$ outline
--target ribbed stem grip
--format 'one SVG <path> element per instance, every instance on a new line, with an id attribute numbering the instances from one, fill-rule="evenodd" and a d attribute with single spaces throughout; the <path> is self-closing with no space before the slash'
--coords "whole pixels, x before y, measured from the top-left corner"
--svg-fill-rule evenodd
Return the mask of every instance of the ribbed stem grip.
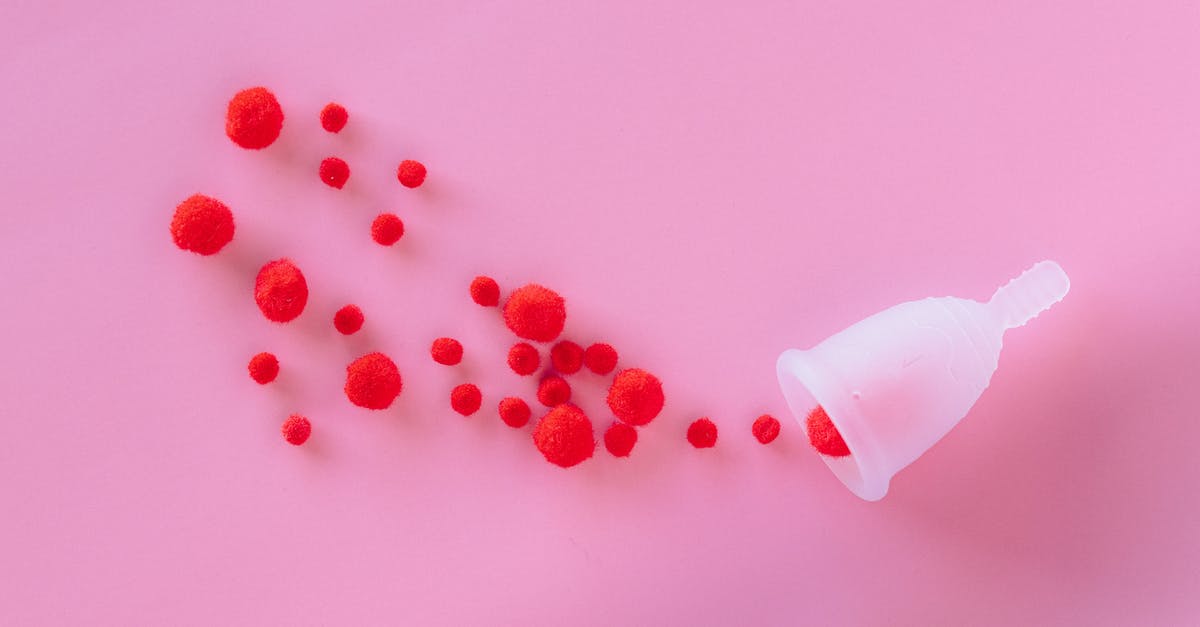
<path id="1" fill-rule="evenodd" d="M 997 290 L 988 303 L 989 308 L 995 313 L 1003 326 L 1007 329 L 1021 326 L 1062 299 L 1069 291 L 1070 281 L 1063 269 L 1056 262 L 1047 260 L 1038 263 Z"/>

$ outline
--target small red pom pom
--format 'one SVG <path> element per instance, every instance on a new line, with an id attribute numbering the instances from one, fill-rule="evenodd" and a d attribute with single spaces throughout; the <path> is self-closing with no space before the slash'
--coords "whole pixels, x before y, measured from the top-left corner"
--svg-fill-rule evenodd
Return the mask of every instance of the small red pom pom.
<path id="1" fill-rule="evenodd" d="M 281 432 L 288 443 L 298 446 L 304 444 L 310 436 L 311 432 L 311 422 L 305 417 L 297 414 L 293 414 L 286 419 L 281 428 Z"/>
<path id="2" fill-rule="evenodd" d="M 614 421 L 605 433 L 604 438 L 605 445 L 608 451 L 615 457 L 628 457 L 637 441 L 638 435 L 636 429 L 624 423 L 618 421 Z"/>
<path id="3" fill-rule="evenodd" d="M 470 283 L 470 292 L 472 300 L 481 306 L 490 307 L 499 305 L 500 290 L 496 281 L 490 277 L 484 276 L 478 276 Z"/>
<path id="4" fill-rule="evenodd" d="M 768 444 L 775 440 L 779 434 L 781 427 L 780 422 L 772 416 L 768 415 L 763 415 L 756 419 L 752 426 L 752 432 L 755 438 L 762 444 Z"/>
<path id="5" fill-rule="evenodd" d="M 509 329 L 520 338 L 542 342 L 554 341 L 561 333 L 565 324 L 566 312 L 564 299 L 554 291 L 537 284 L 528 284 L 514 291 L 507 300 L 504 306 L 504 318 Z"/>
<path id="6" fill-rule="evenodd" d="M 524 376 L 529 375 L 536 371 L 540 364 L 540 356 L 538 350 L 530 344 L 522 342 L 512 346 L 508 354 L 507 363 L 512 370 L 519 375 Z"/>
<path id="7" fill-rule="evenodd" d="M 427 173 L 424 165 L 418 161 L 412 160 L 405 160 L 400 163 L 397 172 L 397 177 L 401 184 L 409 188 L 415 188 L 420 186 L 424 181 Z"/>
<path id="8" fill-rule="evenodd" d="M 306 281 L 299 268 L 289 259 L 279 259 L 267 263 L 260 270 L 256 278 L 255 289 L 255 301 L 266 318 L 275 322 L 288 322 L 299 316 L 306 305 L 309 293 Z"/>
<path id="9" fill-rule="evenodd" d="M 398 216 L 388 213 L 384 213 L 377 216 L 372 223 L 371 234 L 374 241 L 383 246 L 390 246 L 396 243 L 404 234 L 404 224 Z"/>
<path id="10" fill-rule="evenodd" d="M 451 392 L 451 407 L 458 413 L 464 416 L 469 416 L 476 412 L 481 406 L 482 400 L 481 392 L 477 386 L 468 383 L 456 386 Z"/>
<path id="11" fill-rule="evenodd" d="M 506 397 L 499 402 L 498 411 L 501 419 L 504 423 L 513 428 L 520 428 L 527 424 L 531 416 L 531 409 L 523 399 L 515 397 Z"/>
<path id="12" fill-rule="evenodd" d="M 618 359 L 618 355 L 615 349 L 611 345 L 603 343 L 594 343 L 587 348 L 583 357 L 584 365 L 591 371 L 600 375 L 606 375 L 610 373 L 615 369 Z"/>
<path id="13" fill-rule="evenodd" d="M 278 359 L 272 353 L 266 352 L 262 352 L 253 356 L 248 365 L 248 370 L 251 378 L 259 384 L 266 384 L 274 381 L 277 377 L 280 369 Z"/>
<path id="14" fill-rule="evenodd" d="M 440 364 L 450 366 L 456 365 L 461 362 L 463 355 L 463 348 L 460 342 L 452 338 L 445 337 L 434 340 L 431 347 L 431 355 L 434 361 Z"/>
<path id="15" fill-rule="evenodd" d="M 344 390 L 349 400 L 356 406 L 379 410 L 388 408 L 402 390 L 402 380 L 398 368 L 392 360 L 382 353 L 375 352 L 360 357 L 347 366 L 347 378 Z"/>
<path id="16" fill-rule="evenodd" d="M 658 415 L 664 404 L 664 396 L 661 383 L 657 377 L 647 371 L 635 368 L 621 371 L 616 375 L 608 393 L 607 402 L 614 415 L 621 421 L 634 426 L 641 426 L 649 423 Z"/>
<path id="17" fill-rule="evenodd" d="M 568 382 L 564 379 L 556 375 L 548 375 L 539 382 L 537 393 L 537 397 L 540 403 L 548 407 L 554 407 L 566 403 L 570 400 L 572 391 Z"/>
<path id="18" fill-rule="evenodd" d="M 687 430 L 687 440 L 696 448 L 710 448 L 715 446 L 718 434 L 716 425 L 709 418 L 700 418 L 692 423 Z"/>
<path id="19" fill-rule="evenodd" d="M 347 305 L 335 312 L 334 321 L 335 328 L 344 335 L 350 335 L 360 330 L 364 322 L 364 316 L 361 310 L 357 305 Z"/>
<path id="20" fill-rule="evenodd" d="M 808 414 L 806 421 L 807 432 L 811 444 L 819 453 L 833 457 L 842 457 L 850 455 L 850 451 L 836 427 L 831 420 L 822 406 L 818 406 Z"/>
<path id="21" fill-rule="evenodd" d="M 226 122 L 226 134 L 235 144 L 247 149 L 262 149 L 273 143 L 279 136 L 284 118 L 280 104 L 272 92 L 262 87 L 255 87 L 238 92 L 228 103 Z"/>
<path id="22" fill-rule="evenodd" d="M 233 214 L 227 206 L 218 200 L 201 194 L 195 194 L 181 202 L 176 208 L 170 227 L 173 240 L 179 248 L 207 256 L 219 251 L 233 239 L 235 228 Z"/>
<path id="23" fill-rule="evenodd" d="M 584 356 L 584 351 L 581 346 L 568 340 L 559 342 L 553 346 L 550 353 L 553 366 L 558 372 L 569 375 L 577 372 L 582 368 Z"/>
<path id="24" fill-rule="evenodd" d="M 319 175 L 321 180 L 328 185 L 337 189 L 342 189 L 350 175 L 350 170 L 347 163 L 342 159 L 335 157 L 328 157 L 322 161 L 319 167 Z"/>
<path id="25" fill-rule="evenodd" d="M 320 113 L 320 121 L 323 128 L 327 131 L 333 133 L 338 133 L 344 128 L 348 120 L 348 111 L 340 104 L 331 102 L 324 107 Z"/>
<path id="26" fill-rule="evenodd" d="M 572 404 L 564 404 L 556 407 L 540 420 L 533 431 L 533 439 L 536 447 L 550 463 L 566 468 L 571 467 L 591 457 L 595 448 L 595 441 L 591 421 L 581 409 Z"/>

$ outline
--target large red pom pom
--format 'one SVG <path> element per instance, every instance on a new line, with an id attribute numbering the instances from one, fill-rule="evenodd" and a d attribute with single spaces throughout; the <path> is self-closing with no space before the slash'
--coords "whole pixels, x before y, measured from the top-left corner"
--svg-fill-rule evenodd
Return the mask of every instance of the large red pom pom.
<path id="1" fill-rule="evenodd" d="M 687 440 L 696 448 L 710 448 L 714 446 L 717 440 L 718 433 L 716 425 L 709 418 L 700 418 L 692 423 L 687 430 Z"/>
<path id="2" fill-rule="evenodd" d="M 319 115 L 322 127 L 327 131 L 333 133 L 337 133 L 344 128 L 348 120 L 348 112 L 343 106 L 337 103 L 331 102 L 322 109 Z"/>
<path id="3" fill-rule="evenodd" d="M 415 188 L 421 186 L 426 176 L 426 168 L 421 162 L 413 160 L 404 160 L 399 166 L 397 172 L 397 177 L 401 184 L 409 188 Z"/>
<path id="4" fill-rule="evenodd" d="M 291 444 L 298 446 L 304 444 L 310 436 L 311 432 L 311 422 L 305 417 L 297 414 L 293 414 L 282 424 L 281 431 L 286 441 Z"/>
<path id="5" fill-rule="evenodd" d="M 452 338 L 445 337 L 434 340 L 431 347 L 431 355 L 434 361 L 440 364 L 449 366 L 456 365 L 461 362 L 463 355 L 463 348 L 460 342 Z"/>
<path id="6" fill-rule="evenodd" d="M 350 335 L 360 330 L 364 323 L 365 318 L 360 308 L 355 305 L 351 304 L 343 307 L 336 312 L 334 318 L 334 324 L 336 329 L 344 335 Z"/>
<path id="7" fill-rule="evenodd" d="M 284 116 L 280 105 L 273 93 L 263 87 L 254 87 L 237 93 L 228 104 L 226 122 L 226 134 L 235 144 L 248 149 L 261 149 L 267 147 L 278 138 L 283 124 Z"/>
<path id="8" fill-rule="evenodd" d="M 559 342 L 552 347 L 550 355 L 552 364 L 557 371 L 563 374 L 573 374 L 577 372 L 582 368 L 583 362 L 584 351 L 582 347 L 574 342 L 567 340 Z"/>
<path id="9" fill-rule="evenodd" d="M 608 451 L 615 457 L 625 457 L 629 456 L 637 440 L 638 436 L 636 429 L 622 422 L 614 421 L 605 433 L 604 438 L 605 445 Z"/>
<path id="10" fill-rule="evenodd" d="M 218 200 L 201 194 L 195 194 L 181 202 L 176 208 L 170 227 L 173 240 L 179 248 L 207 256 L 219 251 L 233 239 L 235 228 L 233 214 L 227 206 Z"/>
<path id="11" fill-rule="evenodd" d="M 523 399 L 515 397 L 506 397 L 500 401 L 498 408 L 499 415 L 503 422 L 509 426 L 515 428 L 523 427 L 527 423 L 531 416 L 531 409 Z"/>
<path id="12" fill-rule="evenodd" d="M 615 349 L 611 345 L 604 343 L 594 343 L 588 347 L 584 353 L 584 365 L 591 371 L 597 374 L 606 375 L 610 373 L 615 369 L 618 359 L 618 355 Z"/>
<path id="13" fill-rule="evenodd" d="M 755 438 L 762 444 L 768 444 L 775 440 L 779 434 L 781 426 L 779 421 L 771 415 L 763 415 L 756 419 L 752 426 L 752 432 Z"/>
<path id="14" fill-rule="evenodd" d="M 548 375 L 540 381 L 537 392 L 537 397 L 540 403 L 548 407 L 553 407 L 566 403 L 570 400 L 572 391 L 568 382 L 564 379 L 556 375 Z"/>
<path id="15" fill-rule="evenodd" d="M 347 366 L 347 378 L 344 390 L 348 398 L 354 405 L 366 408 L 379 410 L 388 408 L 402 390 L 402 380 L 398 368 L 392 360 L 382 353 L 374 352 L 361 357 Z"/>
<path id="16" fill-rule="evenodd" d="M 617 374 L 609 390 L 607 402 L 614 415 L 620 420 L 633 426 L 641 426 L 647 424 L 658 415 L 664 404 L 664 395 L 661 383 L 657 377 L 647 371 L 637 368 L 624 370 Z"/>
<path id="17" fill-rule="evenodd" d="M 474 413 L 480 408 L 482 401 L 482 397 L 481 392 L 477 386 L 468 383 L 459 385 L 452 389 L 450 398 L 452 408 L 458 413 L 464 416 L 469 416 Z"/>
<path id="18" fill-rule="evenodd" d="M 372 224 L 371 232 L 373 240 L 382 246 L 390 246 L 396 243 L 404 234 L 404 224 L 398 216 L 388 213 L 383 213 L 376 217 Z"/>
<path id="19" fill-rule="evenodd" d="M 256 278 L 255 289 L 255 301 L 266 318 L 276 322 L 288 322 L 299 316 L 306 305 L 309 293 L 306 281 L 299 268 L 289 259 L 279 259 L 267 263 L 260 270 Z"/>
<path id="20" fill-rule="evenodd" d="M 342 159 L 335 157 L 328 157 L 322 161 L 319 167 L 319 176 L 322 181 L 328 185 L 337 189 L 342 189 L 350 175 L 350 170 L 348 164 Z"/>
<path id="21" fill-rule="evenodd" d="M 595 448 L 595 441 L 591 421 L 580 408 L 570 404 L 563 404 L 553 409 L 538 422 L 533 432 L 533 439 L 536 447 L 550 463 L 566 468 L 571 467 L 591 457 Z"/>
<path id="22" fill-rule="evenodd" d="M 482 306 L 489 307 L 497 306 L 499 302 L 500 292 L 499 286 L 495 280 L 486 276 L 478 276 L 470 283 L 470 292 L 472 300 L 476 303 Z"/>
<path id="23" fill-rule="evenodd" d="M 554 291 L 537 284 L 529 284 L 515 290 L 509 297 L 504 306 L 504 316 L 506 324 L 513 333 L 522 338 L 542 342 L 552 341 L 560 335 L 564 327 L 566 314 L 564 299 Z"/>
<path id="24" fill-rule="evenodd" d="M 842 457 L 850 455 L 850 451 L 836 427 L 831 420 L 821 405 L 810 412 L 806 420 L 807 433 L 811 444 L 819 453 L 833 457 Z"/>
<path id="25" fill-rule="evenodd" d="M 280 368 L 278 360 L 272 353 L 266 352 L 262 352 L 252 357 L 248 365 L 248 370 L 251 378 L 259 384 L 266 384 L 272 382 L 277 378 Z"/>
<path id="26" fill-rule="evenodd" d="M 540 356 L 538 350 L 528 343 L 523 342 L 513 345 L 508 353 L 507 362 L 512 370 L 519 375 L 524 376 L 529 375 L 536 371 L 540 364 Z"/>

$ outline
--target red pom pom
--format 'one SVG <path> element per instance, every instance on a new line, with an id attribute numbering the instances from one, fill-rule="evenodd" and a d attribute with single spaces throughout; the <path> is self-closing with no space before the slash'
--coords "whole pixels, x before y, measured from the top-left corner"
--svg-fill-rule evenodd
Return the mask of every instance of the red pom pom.
<path id="1" fill-rule="evenodd" d="M 347 305 L 335 312 L 334 321 L 335 328 L 344 335 L 350 335 L 360 330 L 364 322 L 364 316 L 361 310 L 357 305 Z"/>
<path id="2" fill-rule="evenodd" d="M 280 369 L 278 359 L 272 353 L 266 352 L 262 352 L 252 357 L 248 365 L 248 370 L 251 378 L 259 384 L 266 384 L 274 381 L 277 377 Z"/>
<path id="3" fill-rule="evenodd" d="M 607 402 L 614 415 L 621 421 L 634 426 L 641 426 L 647 424 L 659 414 L 664 404 L 664 396 L 661 383 L 657 377 L 647 371 L 635 368 L 621 371 L 616 375 L 608 393 Z"/>
<path id="4" fill-rule="evenodd" d="M 587 348 L 583 357 L 584 365 L 591 371 L 597 374 L 603 375 L 607 375 L 615 369 L 618 359 L 618 355 L 615 349 L 611 345 L 603 343 L 594 343 Z"/>
<path id="5" fill-rule="evenodd" d="M 254 87 L 237 93 L 228 104 L 226 123 L 226 134 L 235 144 L 248 149 L 261 149 L 267 147 L 277 139 L 282 127 L 284 116 L 278 101 L 272 92 L 262 87 Z"/>
<path id="6" fill-rule="evenodd" d="M 458 413 L 464 416 L 469 416 L 474 413 L 480 408 L 482 400 L 481 392 L 477 386 L 468 383 L 456 386 L 451 392 L 450 398 L 452 408 Z"/>
<path id="7" fill-rule="evenodd" d="M 470 292 L 472 300 L 481 306 L 490 307 L 499 305 L 500 290 L 496 281 L 490 277 L 484 276 L 478 276 L 470 283 Z"/>
<path id="8" fill-rule="evenodd" d="M 571 388 L 566 380 L 556 375 L 548 375 L 540 381 L 537 392 L 537 397 L 540 403 L 548 407 L 554 407 L 568 402 L 571 397 Z"/>
<path id="9" fill-rule="evenodd" d="M 402 388 L 401 374 L 393 361 L 382 353 L 374 352 L 361 357 L 347 366 L 347 378 L 344 390 L 349 400 L 356 406 L 378 410 L 388 408 L 399 394 Z"/>
<path id="10" fill-rule="evenodd" d="M 327 131 L 333 133 L 338 133 L 344 128 L 348 120 L 348 112 L 342 105 L 331 102 L 324 107 L 320 113 L 320 121 L 323 128 Z"/>
<path id="11" fill-rule="evenodd" d="M 842 457 L 850 455 L 850 451 L 839 432 L 823 408 L 819 406 L 810 412 L 806 420 L 807 433 L 811 444 L 819 453 L 833 457 Z"/>
<path id="12" fill-rule="evenodd" d="M 556 407 L 540 420 L 533 431 L 533 439 L 536 447 L 550 463 L 566 468 L 571 467 L 591 457 L 595 448 L 595 441 L 591 421 L 578 407 L 570 404 L 564 404 Z"/>
<path id="13" fill-rule="evenodd" d="M 559 372 L 565 374 L 573 374 L 577 372 L 582 368 L 584 356 L 584 349 L 579 345 L 570 341 L 561 341 L 553 346 L 550 353 L 553 366 Z"/>
<path id="14" fill-rule="evenodd" d="M 604 434 L 604 442 L 607 449 L 614 457 L 625 457 L 629 456 L 637 440 L 638 436 L 636 429 L 624 423 L 615 420 Z"/>
<path id="15" fill-rule="evenodd" d="M 530 344 L 522 342 L 514 345 L 508 353 L 507 362 L 510 368 L 519 375 L 524 376 L 531 374 L 537 370 L 540 364 L 540 356 L 538 350 Z"/>
<path id="16" fill-rule="evenodd" d="M 374 241 L 383 246 L 390 246 L 397 242 L 404 234 L 404 224 L 398 216 L 388 213 L 384 213 L 377 216 L 372 223 L 371 234 Z"/>
<path id="17" fill-rule="evenodd" d="M 225 204 L 213 198 L 196 193 L 177 205 L 170 227 L 172 237 L 176 245 L 181 249 L 191 251 L 205 256 L 214 254 L 219 251 L 232 240 L 235 229 L 233 214 Z"/>
<path id="18" fill-rule="evenodd" d="M 322 161 L 319 167 L 319 175 L 321 180 L 328 185 L 337 189 L 342 189 L 350 175 L 350 170 L 347 163 L 342 159 L 335 157 L 328 157 Z"/>
<path id="19" fill-rule="evenodd" d="M 311 423 L 306 417 L 296 414 L 294 414 L 285 420 L 281 428 L 281 432 L 288 443 L 298 446 L 304 444 L 310 436 L 311 432 Z"/>
<path id="20" fill-rule="evenodd" d="M 775 440 L 779 434 L 781 426 L 779 421 L 771 415 L 763 415 L 756 419 L 752 426 L 752 432 L 755 438 L 762 444 L 768 444 Z"/>
<path id="21" fill-rule="evenodd" d="M 298 267 L 289 259 L 279 259 L 267 263 L 260 270 L 256 278 L 255 289 L 255 301 L 266 318 L 276 322 L 287 322 L 299 316 L 305 307 L 309 294 L 306 280 Z"/>
<path id="22" fill-rule="evenodd" d="M 515 397 L 506 397 L 500 401 L 498 408 L 500 417 L 504 423 L 513 428 L 521 428 L 528 422 L 531 416 L 531 409 L 523 399 Z"/>
<path id="23" fill-rule="evenodd" d="M 415 188 L 421 186 L 426 176 L 426 167 L 421 163 L 414 160 L 405 160 L 398 166 L 397 177 L 401 184 L 409 188 Z"/>
<path id="24" fill-rule="evenodd" d="M 718 434 L 716 425 L 709 418 L 700 418 L 692 423 L 687 430 L 687 440 L 696 448 L 710 448 L 715 446 Z"/>
<path id="25" fill-rule="evenodd" d="M 566 311 L 564 299 L 554 291 L 537 284 L 529 284 L 515 290 L 509 297 L 504 306 L 504 318 L 509 329 L 520 338 L 542 342 L 552 341 L 560 335 L 565 324 Z"/>
<path id="26" fill-rule="evenodd" d="M 431 355 L 434 361 L 440 364 L 450 366 L 456 365 L 461 362 L 463 355 L 463 348 L 460 342 L 452 338 L 445 337 L 434 340 L 431 348 Z"/>

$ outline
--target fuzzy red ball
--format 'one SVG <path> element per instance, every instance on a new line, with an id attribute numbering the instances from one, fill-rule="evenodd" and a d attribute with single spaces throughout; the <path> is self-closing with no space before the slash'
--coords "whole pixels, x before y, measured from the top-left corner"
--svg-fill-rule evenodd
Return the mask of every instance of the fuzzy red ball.
<path id="1" fill-rule="evenodd" d="M 539 368 L 540 362 L 540 355 L 537 349 L 533 346 L 524 342 L 515 344 L 511 347 L 507 357 L 507 363 L 512 370 L 519 375 L 524 376 L 534 373 Z"/>
<path id="2" fill-rule="evenodd" d="M 321 111 L 319 115 L 321 124 L 324 130 L 333 133 L 338 133 L 344 128 L 348 121 L 348 113 L 344 106 L 337 103 L 331 102 L 326 105 Z"/>
<path id="3" fill-rule="evenodd" d="M 396 364 L 387 356 L 377 351 L 358 358 L 347 366 L 347 377 L 344 391 L 350 401 L 356 406 L 379 410 L 388 408 L 402 390 L 402 379 Z"/>
<path id="4" fill-rule="evenodd" d="M 502 421 L 509 426 L 513 428 L 520 428 L 527 424 L 531 416 L 531 410 L 529 406 L 523 399 L 516 397 L 506 397 L 500 401 L 498 408 L 498 412 Z"/>
<path id="5" fill-rule="evenodd" d="M 310 421 L 305 417 L 297 414 L 293 414 L 286 419 L 281 428 L 281 432 L 288 443 L 298 446 L 304 444 L 309 438 L 312 430 Z"/>
<path id="6" fill-rule="evenodd" d="M 397 172 L 397 177 L 401 184 L 409 188 L 415 188 L 420 186 L 424 181 L 427 173 L 426 168 L 421 162 L 413 160 L 405 160 L 400 163 Z"/>
<path id="7" fill-rule="evenodd" d="M 566 468 L 574 466 L 591 457 L 595 448 L 595 441 L 591 421 L 581 409 L 571 404 L 563 404 L 554 408 L 539 421 L 533 432 L 533 439 L 536 447 L 550 463 Z"/>
<path id="8" fill-rule="evenodd" d="M 440 364 L 450 366 L 457 365 L 462 361 L 463 355 L 463 348 L 460 342 L 452 338 L 444 337 L 433 340 L 431 348 L 431 355 L 434 361 Z"/>
<path id="9" fill-rule="evenodd" d="M 775 440 L 779 434 L 781 427 L 780 421 L 770 415 L 762 415 L 754 421 L 752 428 L 752 432 L 755 438 L 762 444 L 768 444 Z"/>
<path id="10" fill-rule="evenodd" d="M 608 392 L 607 403 L 614 415 L 621 421 L 634 426 L 641 426 L 649 423 L 660 413 L 664 404 L 664 395 L 661 382 L 656 376 L 642 369 L 633 368 L 621 371 L 616 376 Z"/>
<path id="11" fill-rule="evenodd" d="M 492 307 L 499 305 L 500 291 L 499 286 L 495 280 L 486 276 L 478 276 L 470 283 L 470 294 L 473 301 L 481 306 Z"/>
<path id="12" fill-rule="evenodd" d="M 512 292 L 504 305 L 504 317 L 507 327 L 520 338 L 541 342 L 549 342 L 555 340 L 561 333 L 565 324 L 566 312 L 564 299 L 554 291 L 537 284 L 528 284 Z"/>
<path id="13" fill-rule="evenodd" d="M 618 359 L 617 351 L 610 345 L 605 343 L 594 343 L 585 350 L 583 357 L 583 363 L 589 370 L 597 374 L 606 375 L 610 373 L 615 369 Z"/>
<path id="14" fill-rule="evenodd" d="M 638 438 L 636 429 L 620 421 L 614 421 L 607 430 L 604 435 L 604 442 L 607 449 L 614 457 L 628 457 L 636 443 Z"/>
<path id="15" fill-rule="evenodd" d="M 478 387 L 473 384 L 468 383 L 457 386 L 451 391 L 450 400 L 452 408 L 458 413 L 464 416 L 469 416 L 475 413 L 480 408 L 482 401 L 482 397 L 481 392 Z"/>
<path id="16" fill-rule="evenodd" d="M 350 170 L 348 164 L 342 159 L 335 157 L 328 157 L 321 162 L 319 168 L 319 176 L 322 181 L 333 188 L 342 189 L 350 176 Z"/>
<path id="17" fill-rule="evenodd" d="M 402 221 L 398 216 L 388 213 L 384 213 L 377 216 L 372 223 L 371 234 L 374 241 L 379 244 L 385 246 L 391 246 L 401 239 L 404 233 L 404 225 Z"/>
<path id="18" fill-rule="evenodd" d="M 709 419 L 705 417 L 694 421 L 689 427 L 687 431 L 687 440 L 696 448 L 710 448 L 716 445 L 718 434 L 717 426 Z"/>
<path id="19" fill-rule="evenodd" d="M 807 433 L 811 444 L 819 453 L 832 457 L 842 457 L 850 455 L 850 451 L 839 432 L 822 406 L 818 406 L 808 414 L 806 421 Z"/>
<path id="20" fill-rule="evenodd" d="M 552 347 L 550 353 L 552 363 L 555 369 L 560 373 L 569 375 L 577 372 L 583 367 L 584 351 L 580 345 L 568 340 L 564 340 L 559 342 Z"/>
<path id="21" fill-rule="evenodd" d="M 568 382 L 564 379 L 556 375 L 548 375 L 539 382 L 537 393 L 537 397 L 540 403 L 548 407 L 554 407 L 566 403 L 570 400 L 572 391 Z"/>
<path id="22" fill-rule="evenodd" d="M 365 318 L 360 308 L 355 305 L 351 304 L 343 307 L 336 312 L 334 316 L 334 324 L 336 329 L 344 335 L 350 335 L 355 333 L 361 329 L 364 323 Z"/>
<path id="23" fill-rule="evenodd" d="M 297 266 L 289 259 L 279 259 L 267 263 L 261 268 L 256 278 L 254 294 L 256 303 L 267 319 L 276 322 L 288 322 L 299 316 L 305 308 L 309 293 L 305 277 Z"/>
<path id="24" fill-rule="evenodd" d="M 263 87 L 255 87 L 238 92 L 228 103 L 226 119 L 226 135 L 238 146 L 248 149 L 262 149 L 273 143 L 279 136 L 284 118 L 282 109 L 274 94 Z"/>
<path id="25" fill-rule="evenodd" d="M 170 231 L 174 242 L 180 249 L 187 250 L 205 256 L 215 254 L 233 239 L 235 229 L 233 214 L 227 206 L 218 200 L 201 194 L 194 194 L 177 205 L 170 227 Z"/>
<path id="26" fill-rule="evenodd" d="M 248 369 L 250 377 L 256 382 L 260 384 L 266 384 L 272 382 L 277 378 L 280 368 L 277 357 L 271 353 L 267 352 L 262 352 L 253 356 L 249 362 Z"/>

